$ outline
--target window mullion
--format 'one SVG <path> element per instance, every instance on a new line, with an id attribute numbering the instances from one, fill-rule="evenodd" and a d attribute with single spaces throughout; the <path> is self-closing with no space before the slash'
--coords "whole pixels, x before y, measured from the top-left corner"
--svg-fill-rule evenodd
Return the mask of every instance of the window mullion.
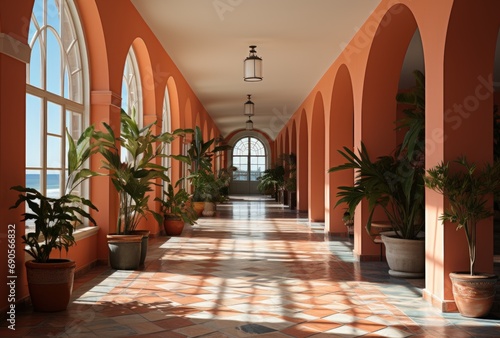
<path id="1" fill-rule="evenodd" d="M 43 110 L 41 114 L 41 129 L 42 129 L 41 133 L 42 137 L 41 144 L 41 154 L 42 152 L 41 161 L 40 187 L 42 194 L 46 195 L 47 171 L 47 142 L 48 144 L 47 135 L 48 137 L 47 128 L 47 120 L 48 100 L 44 97 L 42 102 L 43 106 Z"/>

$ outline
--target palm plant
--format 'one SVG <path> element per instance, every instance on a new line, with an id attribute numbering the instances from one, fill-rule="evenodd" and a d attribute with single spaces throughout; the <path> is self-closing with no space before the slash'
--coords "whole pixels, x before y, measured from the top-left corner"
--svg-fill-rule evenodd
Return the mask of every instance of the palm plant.
<path id="1" fill-rule="evenodd" d="M 341 170 L 353 170 L 357 173 L 354 186 L 341 186 L 337 195 L 339 199 L 336 205 L 347 203 L 347 211 L 352 218 L 357 205 L 366 197 L 369 207 L 369 214 L 366 226 L 367 230 L 370 234 L 373 215 L 377 207 L 381 207 L 386 215 L 398 237 L 406 239 L 416 239 L 424 227 L 424 200 L 425 194 L 423 176 L 425 172 L 424 168 L 425 134 L 425 78 L 422 72 L 417 70 L 413 72 L 415 79 L 415 87 L 410 91 L 396 94 L 396 99 L 399 104 L 407 105 L 410 107 L 404 110 L 405 118 L 396 121 L 396 130 L 406 130 L 402 143 L 397 147 L 392 155 L 382 156 L 373 161 L 369 157 L 366 147 L 362 142 L 358 155 L 346 147 L 338 152 L 346 159 L 347 163 L 331 168 L 328 172 L 335 172 Z"/>
<path id="2" fill-rule="evenodd" d="M 354 215 L 355 208 L 365 197 L 368 202 L 368 216 L 366 228 L 370 234 L 373 216 L 377 207 L 381 207 L 391 224 L 397 236 L 406 239 L 415 239 L 423 228 L 424 222 L 424 194 L 423 167 L 413 166 L 411 161 L 406 157 L 396 156 L 383 156 L 374 161 L 371 160 L 363 142 L 357 155 L 346 147 L 338 152 L 348 161 L 344 164 L 331 168 L 328 172 L 334 172 L 342 170 L 355 170 L 356 174 L 354 186 L 338 186 L 339 191 L 337 196 L 341 198 L 337 201 L 336 206 L 346 203 L 348 215 Z"/>
<path id="3" fill-rule="evenodd" d="M 470 275 L 475 275 L 476 249 L 476 228 L 479 221 L 493 215 L 493 211 L 488 199 L 492 194 L 500 188 L 500 161 L 495 161 L 493 165 L 487 164 L 480 170 L 475 163 L 469 163 L 466 158 L 462 156 L 457 159 L 454 163 L 458 164 L 460 168 L 452 168 L 456 170 L 451 171 L 450 164 L 442 162 L 438 165 L 428 170 L 425 179 L 425 185 L 431 189 L 441 194 L 447 198 L 449 205 L 440 217 L 443 223 L 446 221 L 457 224 L 457 229 L 463 229 L 468 244 Z"/>
<path id="4" fill-rule="evenodd" d="M 121 132 L 120 137 L 116 138 L 112 128 L 107 124 L 103 122 L 106 132 L 96 132 L 101 143 L 99 152 L 103 155 L 102 168 L 107 170 L 113 184 L 119 194 L 120 210 L 116 230 L 117 234 L 128 234 L 136 229 L 140 221 L 149 214 L 161 225 L 163 216 L 149 207 L 149 193 L 153 190 L 153 186 L 161 186 L 163 182 L 169 182 L 169 178 L 166 174 L 168 168 L 156 163 L 165 156 L 164 151 L 165 144 L 171 142 L 177 137 L 193 131 L 188 129 L 179 129 L 171 133 L 167 132 L 154 136 L 152 127 L 155 123 L 150 124 L 142 128 L 139 127 L 134 119 L 122 110 L 121 115 Z M 126 153 L 126 159 L 122 160 L 120 146 Z M 118 145 L 114 143 L 118 140 Z"/>
<path id="5" fill-rule="evenodd" d="M 285 170 L 282 165 L 278 165 L 273 168 L 271 168 L 264 170 L 263 174 L 258 178 L 259 182 L 257 187 L 261 193 L 266 193 L 271 191 L 273 196 L 277 196 L 279 190 L 283 187 L 285 180 Z"/>
<path id="6" fill-rule="evenodd" d="M 194 189 L 193 194 L 193 201 L 205 201 L 206 197 L 205 193 L 203 190 L 209 182 L 207 180 L 212 180 L 213 173 L 212 170 L 212 162 L 211 157 L 214 153 L 227 150 L 231 148 L 229 145 L 219 145 L 211 148 L 215 142 L 215 138 L 205 141 L 203 139 L 203 134 L 200 128 L 196 125 L 190 148 L 188 149 L 187 156 L 191 165 L 190 172 L 190 176 L 187 178 L 192 180 L 192 184 Z"/>

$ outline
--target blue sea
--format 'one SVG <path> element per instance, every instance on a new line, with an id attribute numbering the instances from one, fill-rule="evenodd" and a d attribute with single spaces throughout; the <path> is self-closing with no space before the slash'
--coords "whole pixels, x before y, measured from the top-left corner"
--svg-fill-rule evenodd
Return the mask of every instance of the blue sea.
<path id="1" fill-rule="evenodd" d="M 59 195 L 60 187 L 60 174 L 47 174 L 47 195 L 51 197 L 56 197 Z M 40 174 L 26 174 L 26 186 L 35 189 L 40 190 Z"/>

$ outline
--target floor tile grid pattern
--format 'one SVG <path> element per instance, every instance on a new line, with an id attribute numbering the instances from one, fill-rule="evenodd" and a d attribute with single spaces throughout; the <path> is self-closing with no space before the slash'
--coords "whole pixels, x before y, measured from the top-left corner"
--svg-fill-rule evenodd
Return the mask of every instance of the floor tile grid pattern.
<path id="1" fill-rule="evenodd" d="M 180 237 L 161 237 L 151 240 L 145 267 L 139 271 L 118 271 L 103 267 L 98 267 L 76 281 L 72 302 L 67 311 L 55 314 L 41 314 L 28 311 L 18 314 L 16 333 L 0 327 L 0 336 L 111 337 L 141 336 L 148 337 L 365 337 L 488 337 L 500 335 L 500 322 L 496 316 L 486 319 L 467 319 L 457 314 L 441 314 L 421 299 L 422 280 L 404 280 L 388 277 L 386 264 L 382 262 L 359 263 L 352 256 L 352 244 L 349 238 L 330 239 L 325 235 L 321 224 L 309 223 L 301 215 L 270 201 L 253 200 L 249 201 L 236 201 L 218 207 L 218 218 L 201 218 L 197 225 L 187 227 Z"/>

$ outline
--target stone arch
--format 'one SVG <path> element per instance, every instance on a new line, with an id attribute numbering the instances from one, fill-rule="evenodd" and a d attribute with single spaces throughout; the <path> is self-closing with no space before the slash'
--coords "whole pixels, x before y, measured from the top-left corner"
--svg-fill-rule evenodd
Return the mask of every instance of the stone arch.
<path id="1" fill-rule="evenodd" d="M 416 21 L 411 11 L 404 5 L 399 4 L 390 8 L 381 20 L 373 39 L 367 62 L 362 96 L 361 121 L 361 139 L 365 144 L 372 157 L 389 154 L 396 146 L 396 135 L 394 131 L 394 122 L 396 118 L 396 102 L 395 97 L 398 90 L 401 69 L 408 47 L 417 27 Z M 380 135 L 393 135 L 393 137 L 380 137 Z"/>
<path id="2" fill-rule="evenodd" d="M 157 108 L 156 91 L 155 93 L 156 87 L 153 78 L 153 72 L 149 52 L 147 46 L 142 38 L 136 38 L 132 44 L 139 68 L 139 72 L 141 84 L 142 110 L 143 112 L 143 125 L 147 125 L 161 119 L 161 110 Z M 157 128 L 157 131 L 161 130 L 161 124 L 157 124 L 155 128 Z"/>
<path id="3" fill-rule="evenodd" d="M 300 211 L 304 211 L 308 210 L 309 201 L 308 190 L 309 185 L 308 182 L 308 143 L 309 141 L 307 116 L 305 110 L 300 111 L 300 119 L 298 123 L 297 148 L 297 209 Z"/>
<path id="4" fill-rule="evenodd" d="M 402 4 L 397 4 L 388 9 L 381 19 L 373 38 L 368 55 L 361 97 L 361 108 L 359 112 L 355 112 L 356 127 L 355 148 L 360 148 L 360 142 L 364 143 L 371 158 L 391 154 L 395 149 L 397 142 L 397 137 L 394 127 L 394 123 L 397 119 L 397 104 L 396 99 L 402 66 L 409 44 L 417 28 L 416 20 L 410 9 Z M 380 259 L 380 249 L 378 245 L 374 244 L 366 231 L 360 231 L 360 236 L 355 235 L 354 252 L 364 259 Z M 368 206 L 365 200 L 356 209 L 355 228 L 362 227 L 356 223 L 366 224 Z M 373 216 L 383 218 L 383 214 Z"/>
<path id="5" fill-rule="evenodd" d="M 344 63 L 338 69 L 332 87 L 332 96 L 330 104 L 329 129 L 327 142 L 328 146 L 329 160 L 328 167 L 333 167 L 344 163 L 345 159 L 337 151 L 345 146 L 352 150 L 354 147 L 354 103 L 352 81 L 349 69 Z M 345 170 L 327 175 L 327 186 L 329 187 L 327 195 L 327 215 L 325 221 L 325 227 L 328 232 L 337 234 L 341 233 L 344 234 L 348 231 L 342 221 L 344 210 L 342 206 L 335 207 L 337 200 L 336 196 L 339 186 L 352 186 L 354 182 L 354 172 Z"/>
<path id="6" fill-rule="evenodd" d="M 325 218 L 325 178 L 326 174 L 325 159 L 325 116 L 323 98 L 322 92 L 317 92 L 315 96 L 311 118 L 309 149 L 309 220 L 315 222 L 322 222 Z"/>

